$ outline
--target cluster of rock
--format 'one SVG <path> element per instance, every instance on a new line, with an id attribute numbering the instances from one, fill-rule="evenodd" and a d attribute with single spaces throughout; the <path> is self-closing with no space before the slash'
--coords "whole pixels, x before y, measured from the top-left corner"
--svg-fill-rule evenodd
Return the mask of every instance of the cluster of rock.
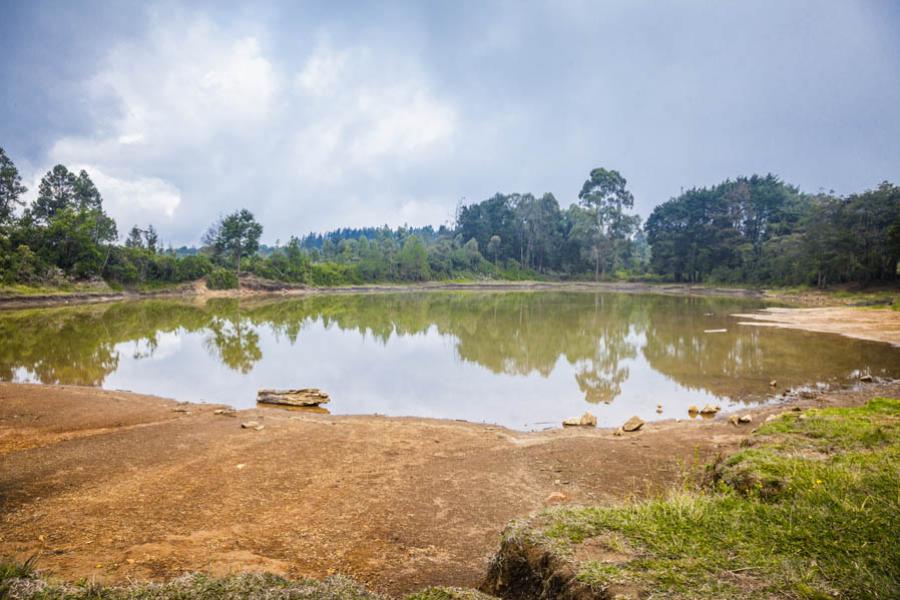
<path id="1" fill-rule="evenodd" d="M 595 427 L 597 423 L 597 418 L 589 412 L 585 412 L 581 417 L 576 417 L 565 419 L 562 424 L 565 427 L 577 427 L 581 426 L 586 427 Z"/>
<path id="2" fill-rule="evenodd" d="M 702 415 L 713 415 L 717 413 L 721 410 L 721 407 L 717 405 L 707 404 L 701 408 L 699 408 L 695 405 L 688 406 L 688 413 L 693 417 L 697 415 L 698 413 Z"/>
<path id="3" fill-rule="evenodd" d="M 570 418 L 563 421 L 563 427 L 596 427 L 598 418 L 589 412 L 585 412 L 581 417 Z M 618 429 L 614 433 L 614 435 L 621 435 L 625 432 L 633 432 L 638 430 L 646 423 L 639 416 L 632 416 Z"/>

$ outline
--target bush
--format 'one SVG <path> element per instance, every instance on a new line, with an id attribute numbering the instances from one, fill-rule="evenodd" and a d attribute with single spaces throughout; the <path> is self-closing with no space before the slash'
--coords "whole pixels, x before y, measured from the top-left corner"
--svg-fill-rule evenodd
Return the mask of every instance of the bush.
<path id="1" fill-rule="evenodd" d="M 0 265 L 4 272 L 4 279 L 11 283 L 21 283 L 30 284 L 37 283 L 41 280 L 41 276 L 45 269 L 37 255 L 26 244 L 20 244 Z"/>
<path id="2" fill-rule="evenodd" d="M 330 263 L 314 263 L 311 267 L 311 280 L 313 285 L 320 286 L 332 286 L 357 283 L 362 283 L 357 269 L 353 265 L 349 265 L 329 262 Z"/>
<path id="3" fill-rule="evenodd" d="M 216 268 L 206 276 L 207 285 L 209 289 L 217 290 L 234 289 L 238 288 L 239 283 L 236 274 L 232 271 L 221 268 Z"/>
<path id="4" fill-rule="evenodd" d="M 213 266 L 210 260 L 206 256 L 200 255 L 189 255 L 177 260 L 176 269 L 176 276 L 178 281 L 194 281 L 202 278 L 213 272 Z"/>

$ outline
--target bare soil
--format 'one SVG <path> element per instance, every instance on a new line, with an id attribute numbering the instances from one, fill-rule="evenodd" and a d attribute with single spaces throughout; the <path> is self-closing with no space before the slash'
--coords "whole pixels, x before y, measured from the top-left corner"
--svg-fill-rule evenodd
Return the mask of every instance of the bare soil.
<path id="1" fill-rule="evenodd" d="M 900 347 L 900 311 L 888 309 L 878 309 L 843 307 L 823 307 L 821 308 L 768 308 L 755 313 L 734 315 L 735 317 L 752 320 L 740 324 L 750 326 L 764 326 L 797 329 L 817 332 L 836 333 L 847 337 L 889 343 Z"/>
<path id="2" fill-rule="evenodd" d="M 185 404 L 149 396 L 86 388 L 1 383 L 0 388 L 0 555 L 23 557 L 40 552 L 40 564 L 62 579 L 90 578 L 111 582 L 132 579 L 166 579 L 193 570 L 219 575 L 235 571 L 264 570 L 296 577 L 322 577 L 339 571 L 379 591 L 396 595 L 430 585 L 477 586 L 483 579 L 505 523 L 555 502 L 583 504 L 620 501 L 658 493 L 679 482 L 685 470 L 736 448 L 753 427 L 729 425 L 725 418 L 648 423 L 638 432 L 614 437 L 612 430 L 572 429 L 527 433 L 462 422 L 406 418 L 342 417 L 266 408 L 241 411 L 231 416 L 216 414 L 217 405 Z M 859 391 L 835 392 L 802 404 L 859 403 L 875 395 L 900 395 L 900 383 L 863 385 Z M 753 410 L 755 424 L 784 406 Z M 251 419 L 265 426 L 260 431 L 240 427 Z"/>

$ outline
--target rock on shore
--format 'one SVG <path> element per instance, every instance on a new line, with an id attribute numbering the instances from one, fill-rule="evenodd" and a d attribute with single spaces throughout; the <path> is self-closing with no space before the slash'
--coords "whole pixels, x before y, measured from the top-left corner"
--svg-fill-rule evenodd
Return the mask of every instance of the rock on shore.
<path id="1" fill-rule="evenodd" d="M 257 402 L 262 403 L 304 407 L 317 406 L 330 402 L 330 398 L 328 394 L 316 388 L 305 388 L 301 389 L 288 389 L 284 390 L 264 389 L 259 390 L 257 396 Z"/>

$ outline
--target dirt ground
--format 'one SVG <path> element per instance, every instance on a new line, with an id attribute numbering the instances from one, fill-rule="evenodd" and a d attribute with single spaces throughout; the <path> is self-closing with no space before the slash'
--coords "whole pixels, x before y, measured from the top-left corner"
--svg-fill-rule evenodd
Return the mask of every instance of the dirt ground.
<path id="1" fill-rule="evenodd" d="M 900 347 L 900 311 L 888 309 L 876 309 L 845 307 L 823 307 L 821 308 L 769 308 L 750 314 L 738 314 L 733 316 L 744 319 L 752 319 L 752 321 L 742 322 L 741 325 L 778 327 L 839 334 L 853 338 L 890 343 Z"/>
<path id="2" fill-rule="evenodd" d="M 178 403 L 154 397 L 88 388 L 0 383 L 0 556 L 41 554 L 40 565 L 62 579 L 94 578 L 104 581 L 169 578 L 191 570 L 222 574 L 233 571 L 265 570 L 297 577 L 344 573 L 377 590 L 394 595 L 432 585 L 478 586 L 506 522 L 542 508 L 557 491 L 567 503 L 613 502 L 659 492 L 680 481 L 686 471 L 734 449 L 754 426 L 729 426 L 724 418 L 647 424 L 638 432 L 615 437 L 611 430 L 572 429 L 523 434 L 498 427 L 450 421 L 376 417 L 339 417 L 258 407 L 229 417 L 213 413 L 219 406 Z M 900 384 L 873 384 L 803 402 L 810 404 L 861 402 L 877 394 L 900 396 Z M 754 411 L 754 425 L 767 414 L 786 409 L 783 405 Z M 263 430 L 243 429 L 239 425 L 253 419 L 264 426 Z"/>

